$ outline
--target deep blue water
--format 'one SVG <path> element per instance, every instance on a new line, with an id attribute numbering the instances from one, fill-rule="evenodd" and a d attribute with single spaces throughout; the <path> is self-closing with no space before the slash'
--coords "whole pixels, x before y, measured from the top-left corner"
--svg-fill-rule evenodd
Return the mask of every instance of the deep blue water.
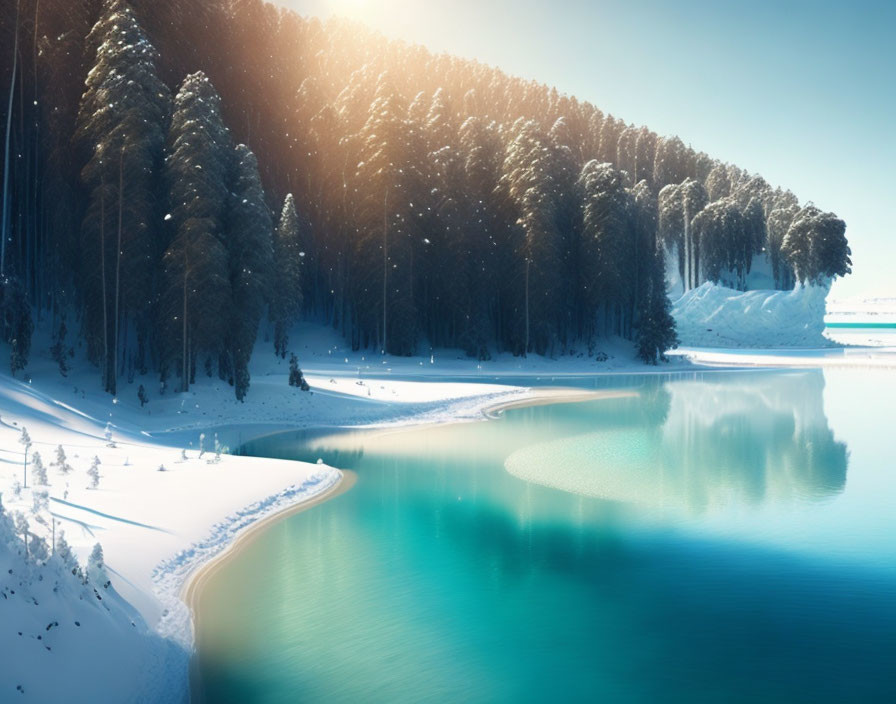
<path id="1" fill-rule="evenodd" d="M 569 702 L 896 702 L 896 471 L 892 458 L 896 375 L 881 372 L 816 370 L 588 379 L 577 384 L 630 391 L 629 397 L 510 410 L 496 421 L 386 432 L 294 433 L 264 438 L 243 448 L 249 454 L 324 461 L 357 472 L 357 486 L 341 496 L 272 525 L 214 574 L 201 596 L 198 638 L 200 679 L 207 702 Z"/>

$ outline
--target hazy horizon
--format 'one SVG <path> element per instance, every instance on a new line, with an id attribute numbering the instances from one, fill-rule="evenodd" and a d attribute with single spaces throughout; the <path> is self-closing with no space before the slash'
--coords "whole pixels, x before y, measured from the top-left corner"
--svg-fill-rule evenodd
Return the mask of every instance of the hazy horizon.
<path id="1" fill-rule="evenodd" d="M 880 2 L 864 2 L 849 9 L 832 3 L 795 0 L 773 3 L 761 0 L 746 7 L 722 7 L 704 0 L 683 0 L 673 6 L 654 0 L 636 2 L 561 0 L 553 2 L 493 0 L 487 8 L 471 0 L 427 0 L 277 0 L 302 14 L 325 17 L 335 14 L 359 20 L 388 36 L 496 66 L 509 74 L 546 83 L 632 123 L 643 124 L 661 134 L 675 134 L 697 149 L 753 172 L 844 218 L 853 254 L 853 274 L 835 283 L 832 298 L 896 296 L 887 265 L 896 255 L 896 244 L 886 236 L 885 213 L 890 184 L 888 163 L 896 159 L 896 144 L 889 123 L 896 106 L 894 91 L 886 91 L 896 56 L 888 31 L 896 22 L 896 8 Z"/>

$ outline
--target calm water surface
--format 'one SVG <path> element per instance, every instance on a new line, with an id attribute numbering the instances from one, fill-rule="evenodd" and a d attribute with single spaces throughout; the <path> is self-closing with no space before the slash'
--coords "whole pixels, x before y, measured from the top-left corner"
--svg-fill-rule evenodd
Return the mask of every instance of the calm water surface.
<path id="1" fill-rule="evenodd" d="M 603 378 L 579 383 L 631 391 L 625 398 L 511 410 L 495 421 L 390 432 L 296 433 L 263 439 L 244 448 L 249 454 L 323 461 L 358 472 L 358 484 L 346 494 L 275 524 L 215 573 L 201 597 L 198 635 L 200 678 L 205 699 L 212 702 L 572 702 L 896 702 L 896 471 L 892 460 L 896 428 L 896 373 L 815 370 Z"/>

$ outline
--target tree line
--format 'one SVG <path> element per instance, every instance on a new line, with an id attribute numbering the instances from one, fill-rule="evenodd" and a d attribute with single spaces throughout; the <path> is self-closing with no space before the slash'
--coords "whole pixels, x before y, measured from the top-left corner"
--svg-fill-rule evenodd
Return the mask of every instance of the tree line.
<path id="1" fill-rule="evenodd" d="M 709 280 L 744 288 L 754 262 L 767 261 L 779 289 L 845 275 L 851 266 L 843 221 L 737 168 L 544 86 L 507 76 L 496 69 L 382 38 L 351 22 L 310 20 L 255 0 L 2 0 L 0 84 L 5 135 L 2 228 L 2 334 L 13 350 L 13 371 L 25 366 L 34 320 L 51 315 L 58 339 L 73 318 L 106 389 L 115 394 L 120 381 L 155 369 L 163 380 L 186 390 L 197 372 L 220 375 L 245 396 L 249 360 L 265 316 L 271 319 L 276 353 L 286 356 L 290 325 L 302 315 L 326 320 L 358 348 L 410 355 L 432 346 L 461 348 L 482 360 L 496 352 L 562 354 L 584 342 L 592 353 L 605 334 L 633 339 L 643 359 L 655 363 L 676 340 L 665 283 L 666 258 L 671 255 L 685 289 Z"/>

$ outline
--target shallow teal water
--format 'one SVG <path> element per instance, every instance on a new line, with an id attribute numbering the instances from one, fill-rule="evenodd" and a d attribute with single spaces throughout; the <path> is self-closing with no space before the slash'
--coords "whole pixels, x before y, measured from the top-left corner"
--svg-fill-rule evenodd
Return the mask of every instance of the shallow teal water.
<path id="1" fill-rule="evenodd" d="M 896 472 L 892 458 L 896 374 L 806 371 L 607 378 L 580 384 L 625 388 L 631 397 L 512 410 L 496 421 L 385 433 L 293 434 L 264 439 L 244 448 L 251 454 L 324 461 L 357 471 L 358 483 L 350 492 L 273 525 L 212 577 L 201 598 L 198 640 L 204 699 L 215 702 L 568 702 L 811 702 L 896 701 Z"/>

